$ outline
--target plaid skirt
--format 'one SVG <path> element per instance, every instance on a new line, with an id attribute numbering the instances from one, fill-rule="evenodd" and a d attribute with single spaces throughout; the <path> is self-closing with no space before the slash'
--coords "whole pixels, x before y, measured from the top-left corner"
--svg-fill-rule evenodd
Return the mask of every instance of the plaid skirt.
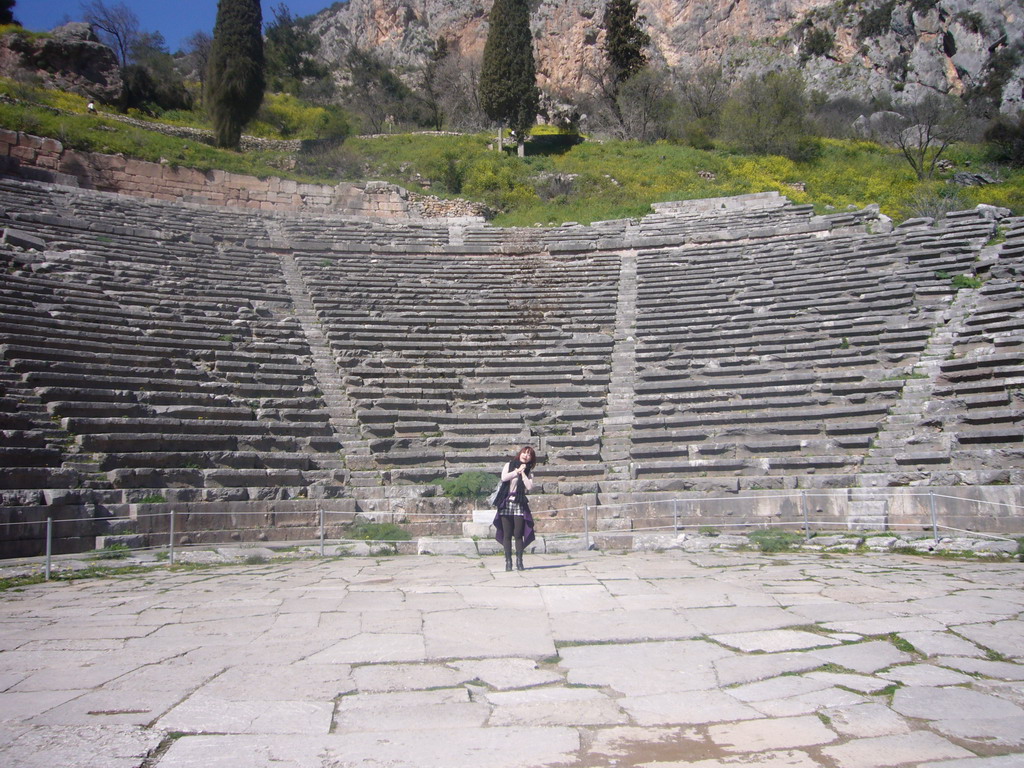
<path id="1" fill-rule="evenodd" d="M 513 498 L 508 501 L 506 505 L 499 510 L 499 515 L 510 516 L 524 516 L 524 513 L 520 504 L 519 501 Z"/>

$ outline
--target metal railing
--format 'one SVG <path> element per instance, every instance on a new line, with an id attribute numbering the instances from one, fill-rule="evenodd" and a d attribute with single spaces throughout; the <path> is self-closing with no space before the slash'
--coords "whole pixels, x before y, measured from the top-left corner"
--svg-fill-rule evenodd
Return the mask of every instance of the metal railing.
<path id="1" fill-rule="evenodd" d="M 585 548 L 593 548 L 595 541 L 663 533 L 684 534 L 696 531 L 784 528 L 802 530 L 805 540 L 825 531 L 928 532 L 937 544 L 942 534 L 1010 541 L 1024 534 L 1024 514 L 1016 504 L 920 489 L 899 489 L 897 510 L 890 504 L 878 526 L 871 526 L 871 518 L 851 514 L 852 503 L 895 499 L 891 489 L 874 492 L 866 489 L 836 489 L 832 491 L 759 491 L 754 495 L 683 497 L 613 504 L 586 504 L 534 512 L 540 534 L 550 540 L 582 537 Z M 316 529 L 315 539 L 280 539 L 277 544 L 316 546 L 324 557 L 327 545 L 366 541 L 329 534 L 329 528 L 350 525 L 356 519 L 418 525 L 443 522 L 452 525 L 468 522 L 469 513 L 385 512 L 369 515 L 329 511 L 318 505 L 315 511 L 274 511 L 272 525 L 238 526 L 238 517 L 250 516 L 268 518 L 268 511 L 202 511 L 199 503 L 190 511 L 139 512 L 128 517 L 45 519 L 45 577 L 51 578 L 55 526 L 67 524 L 155 522 L 143 536 L 166 540 L 162 544 L 118 550 L 126 552 L 163 551 L 172 566 L 181 550 L 209 547 L 230 542 L 182 543 L 182 538 L 215 530 L 244 534 L 279 530 Z M 190 529 L 186 524 L 192 514 L 205 518 L 232 517 L 235 524 L 219 528 Z M 981 523 L 995 519 L 982 513 L 986 509 L 996 513 L 1001 531 L 981 530 L 981 525 L 965 527 L 951 523 L 964 518 Z M 17 526 L 43 525 L 44 520 L 7 522 L 0 525 L 0 536 Z M 950 512 L 951 506 L 968 507 L 974 514 Z M 378 543 L 397 544 L 400 540 L 374 539 Z M 750 509 L 756 506 L 767 507 L 768 514 Z M 103 549 L 69 556 L 95 555 Z M 158 523 L 166 517 L 166 529 Z"/>

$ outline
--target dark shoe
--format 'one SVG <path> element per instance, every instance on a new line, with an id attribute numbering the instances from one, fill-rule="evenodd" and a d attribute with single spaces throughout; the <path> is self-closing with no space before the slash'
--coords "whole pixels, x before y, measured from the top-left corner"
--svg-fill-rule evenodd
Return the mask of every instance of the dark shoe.
<path id="1" fill-rule="evenodd" d="M 505 559 L 505 571 L 513 571 L 511 555 L 507 555 Z"/>
<path id="2" fill-rule="evenodd" d="M 523 554 L 520 552 L 516 554 L 516 566 L 517 570 L 521 571 L 525 569 L 523 562 Z"/>

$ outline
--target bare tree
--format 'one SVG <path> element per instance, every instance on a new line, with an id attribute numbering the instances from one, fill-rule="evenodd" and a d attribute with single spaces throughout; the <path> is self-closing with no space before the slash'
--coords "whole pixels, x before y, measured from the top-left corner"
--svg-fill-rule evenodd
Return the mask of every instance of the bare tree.
<path id="1" fill-rule="evenodd" d="M 930 93 L 917 102 L 900 106 L 897 111 L 886 113 L 880 121 L 877 132 L 882 141 L 899 149 L 919 180 L 929 179 L 933 176 L 938 160 L 949 147 L 964 137 L 967 125 L 962 105 L 955 99 Z"/>
<path id="2" fill-rule="evenodd" d="M 85 21 L 95 28 L 101 41 L 110 46 L 117 54 L 122 68 L 130 62 L 133 49 L 139 37 L 139 21 L 135 13 L 123 3 L 118 3 L 108 6 L 101 0 L 93 0 L 89 3 L 82 3 L 81 7 Z"/>
<path id="3" fill-rule="evenodd" d="M 667 77 L 664 73 L 645 68 L 621 84 L 615 100 L 623 129 L 623 137 L 634 139 L 644 142 L 654 141 L 664 137 L 669 117 L 672 111 L 672 96 Z"/>
<path id="4" fill-rule="evenodd" d="M 212 36 L 204 31 L 196 31 L 185 42 L 185 50 L 189 63 L 189 68 L 192 69 L 200 83 L 204 82 L 209 59 L 212 42 Z"/>
<path id="5" fill-rule="evenodd" d="M 677 75 L 678 88 L 683 101 L 694 119 L 705 121 L 716 127 L 723 107 L 728 97 L 729 85 L 720 66 L 707 65 Z"/>
<path id="6" fill-rule="evenodd" d="M 436 41 L 423 71 L 421 95 L 431 123 L 435 130 L 441 130 L 444 125 L 446 116 L 443 101 L 444 92 L 451 86 L 443 76 L 446 61 L 451 54 L 447 40 L 441 36 Z"/>
<path id="7" fill-rule="evenodd" d="M 445 87 L 439 92 L 439 101 L 445 116 L 445 124 L 457 130 L 478 131 L 488 127 L 489 121 L 480 103 L 479 88 L 481 65 L 481 56 L 468 57 L 458 53 L 450 53 L 443 61 L 436 74 L 439 83 L 444 83 Z"/>

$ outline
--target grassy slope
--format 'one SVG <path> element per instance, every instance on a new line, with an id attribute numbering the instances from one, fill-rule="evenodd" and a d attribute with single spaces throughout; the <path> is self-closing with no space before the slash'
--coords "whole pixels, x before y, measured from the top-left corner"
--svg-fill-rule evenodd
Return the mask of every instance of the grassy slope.
<path id="1" fill-rule="evenodd" d="M 944 177 L 921 185 L 899 153 L 869 142 L 824 140 L 820 159 L 800 164 L 781 157 L 747 156 L 662 143 L 647 145 L 634 142 L 581 143 L 560 153 L 529 156 L 523 161 L 508 156 L 499 163 L 506 176 L 495 173 L 495 153 L 486 151 L 489 136 L 455 138 L 405 135 L 385 138 L 350 140 L 345 146 L 380 175 L 409 186 L 417 175 L 434 180 L 443 179 L 447 157 L 456 157 L 455 163 L 465 167 L 462 195 L 500 205 L 506 210 L 495 222 L 507 225 L 557 224 L 566 221 L 589 221 L 643 215 L 653 202 L 714 197 L 775 190 L 800 203 L 811 203 L 821 212 L 878 203 L 883 212 L 900 221 L 914 213 L 914 198 L 958 195 L 956 208 L 988 203 L 1009 208 L 1019 215 L 1024 214 L 1024 171 L 1005 168 L 987 169 L 1003 183 L 983 187 L 963 188 L 947 184 Z M 544 173 L 576 174 L 575 191 L 544 201 L 528 188 L 530 179 Z M 948 153 L 957 169 L 985 167 L 982 148 L 964 145 Z M 715 175 L 712 181 L 697 175 L 701 170 Z M 789 185 L 800 182 L 807 186 L 804 193 Z"/>
<path id="2" fill-rule="evenodd" d="M 634 142 L 587 142 L 573 146 L 551 143 L 523 160 L 487 150 L 492 135 L 440 136 L 403 134 L 390 137 L 350 139 L 344 143 L 345 167 L 367 169 L 369 178 L 386 178 L 414 189 L 423 178 L 432 181 L 431 192 L 483 201 L 504 211 L 494 222 L 503 225 L 559 224 L 644 215 L 652 202 L 722 196 L 776 190 L 800 203 L 812 203 L 821 212 L 878 203 L 883 212 L 899 220 L 915 213 L 914 198 L 956 195 L 954 208 L 988 203 L 1010 208 L 1016 215 L 1024 215 L 1024 169 L 986 168 L 982 148 L 968 145 L 955 146 L 947 155 L 957 168 L 986 169 L 1002 183 L 983 187 L 958 188 L 941 179 L 920 185 L 903 159 L 894 151 L 869 142 L 825 140 L 819 160 L 800 164 L 781 157 L 747 156 L 662 143 L 647 145 Z M 0 126 L 60 139 L 67 147 L 172 163 L 206 170 L 215 168 L 263 177 L 274 175 L 335 184 L 339 179 L 329 158 L 305 174 L 279 170 L 289 158 L 280 152 L 236 152 L 218 149 L 193 140 L 174 138 L 85 113 L 85 99 L 69 94 L 35 89 L 0 80 L 0 93 L 60 109 L 62 113 L 23 104 L 0 103 Z M 546 174 L 571 174 L 576 178 L 569 188 L 538 195 L 545 185 L 536 180 Z M 203 125 L 195 114 L 175 113 L 173 123 Z M 807 185 L 804 193 L 788 185 L 798 182 Z M 714 174 L 714 180 L 699 177 L 700 170 Z"/>

